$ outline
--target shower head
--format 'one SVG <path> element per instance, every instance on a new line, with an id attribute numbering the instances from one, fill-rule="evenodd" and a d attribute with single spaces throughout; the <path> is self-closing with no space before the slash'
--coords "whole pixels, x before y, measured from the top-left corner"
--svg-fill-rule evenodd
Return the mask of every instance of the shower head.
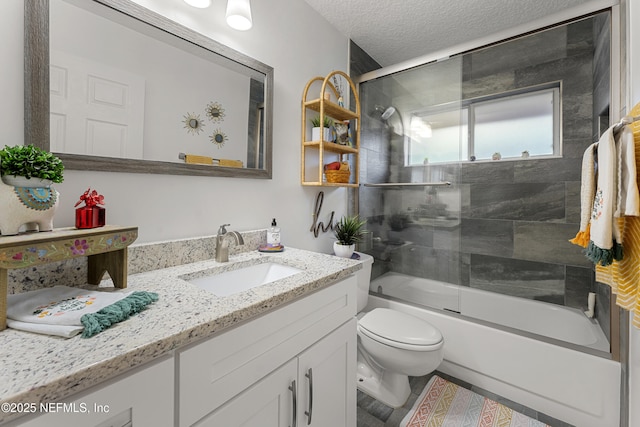
<path id="1" fill-rule="evenodd" d="M 396 109 L 392 106 L 387 107 L 386 110 L 383 106 L 379 105 L 376 105 L 375 110 L 377 112 L 381 113 L 381 114 L 380 118 L 385 121 L 389 119 L 396 111 Z"/>
<path id="2" fill-rule="evenodd" d="M 396 110 L 394 107 L 390 106 L 383 112 L 381 116 L 382 120 L 386 120 L 390 118 L 396 111 Z"/>

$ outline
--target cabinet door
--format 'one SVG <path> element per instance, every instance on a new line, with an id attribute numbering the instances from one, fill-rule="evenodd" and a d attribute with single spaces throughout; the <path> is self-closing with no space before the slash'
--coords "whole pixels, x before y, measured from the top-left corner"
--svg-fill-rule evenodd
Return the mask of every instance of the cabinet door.
<path id="1" fill-rule="evenodd" d="M 86 392 L 60 402 L 53 402 L 49 405 L 39 406 L 37 411 L 40 415 L 10 422 L 5 427 L 68 427 L 72 426 L 95 427 L 106 427 L 147 426 L 170 427 L 174 425 L 174 357 L 166 357 L 157 362 L 152 362 L 144 366 L 91 389 Z"/>
<path id="2" fill-rule="evenodd" d="M 293 359 L 233 399 L 211 414 L 194 424 L 193 427 L 289 427 L 293 425 L 293 418 L 295 414 L 297 397 L 295 393 L 299 387 L 296 380 L 298 370 L 297 365 L 297 359 Z"/>
<path id="3" fill-rule="evenodd" d="M 298 426 L 337 427 L 356 427 L 356 370 L 357 358 L 356 351 L 357 339 L 355 318 L 353 318 L 304 352 L 299 356 L 299 383 Z"/>

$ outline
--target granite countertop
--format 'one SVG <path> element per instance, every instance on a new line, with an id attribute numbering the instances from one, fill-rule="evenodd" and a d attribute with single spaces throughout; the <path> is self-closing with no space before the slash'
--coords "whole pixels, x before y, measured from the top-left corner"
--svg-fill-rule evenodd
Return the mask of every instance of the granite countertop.
<path id="1" fill-rule="evenodd" d="M 66 339 L 7 329 L 0 332 L 0 358 L 4 367 L 0 372 L 0 403 L 42 403 L 58 401 L 95 385 L 183 346 L 220 332 L 238 323 L 262 314 L 350 275 L 361 268 L 361 263 L 349 259 L 291 248 L 281 253 L 263 253 L 252 251 L 231 256 L 229 263 L 218 263 L 213 260 L 204 261 L 128 276 L 128 291 L 139 290 L 157 292 L 160 299 L 144 311 L 90 338 L 77 337 Z M 255 264 L 272 261 L 302 269 L 301 273 L 243 292 L 225 297 L 218 297 L 180 278 L 197 276 L 200 271 L 224 272 L 242 265 Z M 0 412 L 0 423 L 23 414 Z"/>

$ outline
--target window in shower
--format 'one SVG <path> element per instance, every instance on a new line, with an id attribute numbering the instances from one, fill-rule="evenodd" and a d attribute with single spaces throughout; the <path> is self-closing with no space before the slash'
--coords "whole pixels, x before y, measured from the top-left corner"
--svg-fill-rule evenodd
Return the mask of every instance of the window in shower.
<path id="1" fill-rule="evenodd" d="M 410 136 L 407 141 L 407 165 L 421 165 L 427 163 L 442 163 L 469 160 L 491 160 L 494 153 L 500 153 L 501 159 L 560 156 L 560 92 L 558 84 L 549 86 L 476 99 L 463 101 L 462 107 L 454 109 L 445 109 L 412 114 L 410 118 Z"/>
<path id="2" fill-rule="evenodd" d="M 408 165 L 420 165 L 428 163 L 441 163 L 458 161 L 469 157 L 468 121 L 468 107 L 429 113 L 425 115 L 412 115 L 410 119 L 410 136 L 407 141 Z"/>

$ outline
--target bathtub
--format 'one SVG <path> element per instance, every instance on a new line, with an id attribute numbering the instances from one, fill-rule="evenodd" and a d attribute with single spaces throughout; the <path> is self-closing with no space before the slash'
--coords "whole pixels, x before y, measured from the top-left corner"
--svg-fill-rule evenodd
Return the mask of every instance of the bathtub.
<path id="1" fill-rule="evenodd" d="M 610 347 L 606 336 L 595 319 L 590 319 L 580 310 L 555 304 L 504 295 L 463 286 L 459 286 L 428 279 L 414 277 L 399 273 L 389 272 L 372 281 L 370 287 L 373 292 L 424 306 L 455 312 L 471 318 L 492 323 L 524 332 L 553 340 L 557 340 L 599 351 L 609 353 Z"/>
<path id="2" fill-rule="evenodd" d="M 445 341 L 443 362 L 438 370 L 550 416 L 580 427 L 618 426 L 620 417 L 620 364 L 605 357 L 603 352 L 592 347 L 603 345 L 588 334 L 583 338 L 579 332 L 564 332 L 566 324 L 554 325 L 551 331 L 542 332 L 541 327 L 547 323 L 547 316 L 557 316 L 556 309 L 548 312 L 531 312 L 533 306 L 514 307 L 511 298 L 471 289 L 463 289 L 459 298 L 456 286 L 392 273 L 387 273 L 371 282 L 371 290 L 366 311 L 378 307 L 385 307 L 405 312 L 428 321 L 442 332 Z M 530 331 L 522 333 L 514 328 L 498 326 L 505 313 L 515 314 Z M 482 320 L 474 320 L 462 314 L 446 312 L 441 309 L 486 317 Z M 440 310 L 423 307 L 425 300 Z M 532 301 L 525 301 L 548 308 L 549 304 Z M 566 338 L 573 338 L 573 344 L 564 344 Z M 561 322 L 575 316 L 561 317 Z M 397 297 L 413 303 L 397 301 Z M 483 315 L 482 308 L 489 308 Z M 500 297 L 492 302 L 491 297 Z"/>

